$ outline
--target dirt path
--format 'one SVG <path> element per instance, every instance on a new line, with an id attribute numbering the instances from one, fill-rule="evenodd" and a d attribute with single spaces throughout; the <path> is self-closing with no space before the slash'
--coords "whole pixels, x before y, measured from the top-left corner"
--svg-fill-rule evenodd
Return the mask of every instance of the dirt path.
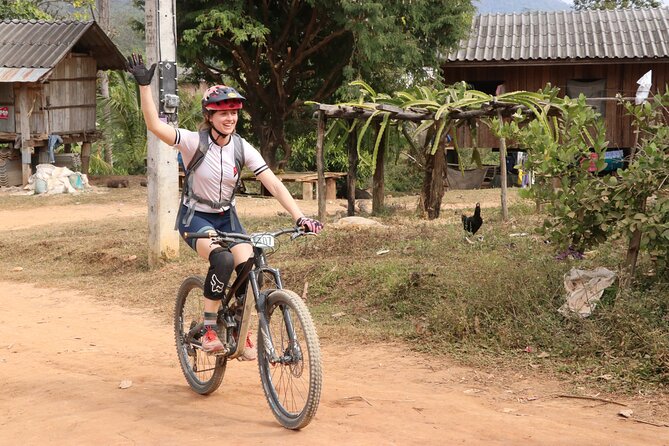
<path id="1" fill-rule="evenodd" d="M 640 424 L 616 416 L 621 407 L 594 401 L 555 398 L 557 387 L 520 376 L 509 379 L 418 356 L 396 346 L 382 345 L 346 347 L 323 338 L 324 386 L 320 407 L 314 422 L 298 434 L 279 427 L 268 408 L 261 391 L 256 363 L 231 362 L 222 387 L 210 397 L 201 397 L 188 389 L 174 355 L 171 327 L 150 323 L 150 316 L 132 309 L 100 304 L 76 292 L 37 288 L 31 285 L 0 282 L 0 382 L 4 383 L 0 406 L 0 444 L 202 445 L 226 434 L 240 445 L 263 444 L 378 444 L 595 445 L 669 445 L 668 429 Z M 132 387 L 119 389 L 122 380 L 132 380 Z"/>
<path id="2" fill-rule="evenodd" d="M 156 324 L 151 315 L 135 309 L 103 304 L 74 290 L 43 289 L 32 285 L 0 281 L 0 381 L 0 444 L 49 445 L 97 444 L 112 445 L 200 445 L 215 441 L 245 445 L 387 445 L 430 445 L 471 444 L 494 445 L 669 445 L 669 429 L 635 422 L 617 415 L 623 407 L 602 402 L 557 397 L 564 392 L 557 383 L 541 381 L 530 374 L 511 376 L 459 367 L 449 362 L 415 354 L 395 345 L 346 346 L 323 335 L 324 386 L 319 410 L 311 425 L 298 433 L 282 429 L 273 418 L 262 393 L 256 363 L 230 362 L 222 387 L 210 397 L 199 396 L 188 388 L 176 360 L 171 326 Z M 92 205 L 81 215 L 91 219 L 133 215 L 142 207 Z M 72 216 L 71 205 L 66 212 L 54 212 L 45 220 L 44 207 L 36 212 L 28 221 L 64 221 L 57 216 Z M 14 229 L 0 211 L 0 230 Z M 129 389 L 118 388 L 124 379 L 133 382 Z M 627 408 L 635 410 L 634 400 Z"/>
<path id="3" fill-rule="evenodd" d="M 123 218 L 147 215 L 147 203 L 135 200 L 129 202 L 119 201 L 102 204 L 80 204 L 68 206 L 50 205 L 27 209 L 0 210 L 0 230 L 27 229 L 55 222 L 64 223 L 73 223 L 86 220 L 95 221 L 110 218 Z M 489 191 L 484 194 L 480 191 L 453 191 L 445 195 L 442 204 L 442 212 L 446 215 L 454 210 L 466 212 L 472 211 L 476 202 L 481 202 L 482 208 L 500 207 L 498 193 Z M 287 215 L 276 199 L 248 196 L 237 197 L 237 210 L 241 218 L 248 215 L 259 217 L 276 215 L 280 213 Z M 387 204 L 414 210 L 419 199 L 413 196 L 386 198 Z M 327 200 L 326 207 L 327 214 L 333 216 L 339 214 L 344 217 L 347 207 L 347 201 L 343 199 Z M 318 215 L 318 202 L 314 200 L 299 200 L 300 207 L 306 215 Z M 358 205 L 371 211 L 371 200 L 358 200 Z M 511 191 L 508 198 L 509 203 L 519 200 L 517 192 Z"/>

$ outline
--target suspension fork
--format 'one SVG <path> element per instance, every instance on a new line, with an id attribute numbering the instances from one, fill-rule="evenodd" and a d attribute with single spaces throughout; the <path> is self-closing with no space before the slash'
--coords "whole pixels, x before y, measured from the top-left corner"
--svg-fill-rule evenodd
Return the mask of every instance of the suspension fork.
<path id="1" fill-rule="evenodd" d="M 263 337 L 263 345 L 267 356 L 272 363 L 282 362 L 283 358 L 276 351 L 266 315 L 267 313 L 267 304 L 269 296 L 275 289 L 267 290 L 261 292 L 258 287 L 258 280 L 251 280 L 251 284 L 253 288 L 254 295 L 256 296 L 256 307 L 258 316 L 259 328 Z M 265 273 L 272 275 L 274 281 L 277 289 L 282 289 L 282 284 L 280 274 L 278 270 L 267 266 L 265 265 L 259 266 L 252 272 L 252 276 L 258 277 Z"/>
<path id="2" fill-rule="evenodd" d="M 290 352 L 291 350 L 291 358 L 288 359 L 291 363 L 303 360 L 302 359 L 302 355 L 297 338 L 292 320 L 287 306 L 283 306 L 282 309 L 283 316 L 283 320 L 285 324 L 286 330 L 288 334 L 291 345 Z"/>
<path id="3" fill-rule="evenodd" d="M 272 292 L 282 289 L 282 285 L 279 272 L 278 270 L 266 267 L 253 270 L 252 275 L 266 273 L 272 274 L 278 288 L 261 292 L 256 288 L 253 289 L 256 296 L 256 305 L 258 316 L 260 329 L 263 336 L 263 342 L 266 353 L 269 358 L 271 363 L 290 363 L 301 360 L 302 355 L 298 345 L 294 328 L 293 322 L 287 307 L 281 305 L 282 317 L 291 344 L 289 349 L 292 353 L 288 358 L 283 354 L 286 352 L 277 352 L 274 346 L 274 344 L 266 315 L 267 313 L 267 302 Z M 251 283 L 257 285 L 257 281 L 252 280 Z"/>

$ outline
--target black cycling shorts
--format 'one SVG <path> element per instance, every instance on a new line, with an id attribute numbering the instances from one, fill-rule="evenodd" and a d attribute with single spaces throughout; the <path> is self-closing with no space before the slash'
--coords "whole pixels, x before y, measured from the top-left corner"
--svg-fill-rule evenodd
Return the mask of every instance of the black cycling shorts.
<path id="1" fill-rule="evenodd" d="M 237 214 L 233 207 L 222 213 L 211 213 L 195 211 L 189 226 L 185 228 L 181 218 L 179 219 L 178 228 L 179 232 L 183 238 L 185 232 L 206 232 L 213 229 L 225 232 L 246 234 L 246 233 L 237 216 Z M 196 243 L 198 239 L 194 238 L 190 239 L 184 239 L 192 249 L 196 250 Z M 188 210 L 183 204 L 180 215 L 186 215 Z M 231 243 L 230 248 L 238 243 Z"/>

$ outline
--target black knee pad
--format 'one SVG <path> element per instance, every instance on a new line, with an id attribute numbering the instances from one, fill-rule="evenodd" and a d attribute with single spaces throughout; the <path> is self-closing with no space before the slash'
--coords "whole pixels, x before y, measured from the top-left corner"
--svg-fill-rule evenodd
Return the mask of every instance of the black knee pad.
<path id="1" fill-rule="evenodd" d="M 210 253 L 209 258 L 210 266 L 205 280 L 204 289 L 204 297 L 213 300 L 220 300 L 224 297 L 227 285 L 234 268 L 234 260 L 231 252 L 223 248 L 216 248 Z"/>

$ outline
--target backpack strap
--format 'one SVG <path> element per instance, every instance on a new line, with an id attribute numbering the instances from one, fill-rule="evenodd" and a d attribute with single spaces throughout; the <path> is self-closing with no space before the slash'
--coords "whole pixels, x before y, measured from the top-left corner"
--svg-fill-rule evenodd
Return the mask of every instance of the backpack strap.
<path id="1" fill-rule="evenodd" d="M 202 130 L 199 132 L 200 140 L 198 148 L 186 169 L 180 202 L 185 204 L 187 211 L 182 217 L 181 206 L 176 219 L 175 229 L 178 229 L 179 217 L 186 228 L 189 226 L 194 214 L 196 203 L 200 203 L 205 204 L 215 209 L 229 206 L 236 215 L 233 204 L 235 193 L 241 182 L 241 173 L 245 163 L 243 140 L 237 133 L 232 134 L 231 139 L 233 142 L 235 165 L 237 170 L 237 180 L 230 198 L 219 202 L 215 202 L 199 196 L 194 192 L 192 187 L 193 179 L 192 173 L 200 166 L 209 148 L 209 134 L 208 130 Z M 232 230 L 236 230 L 235 219 L 232 219 L 233 226 Z"/>

